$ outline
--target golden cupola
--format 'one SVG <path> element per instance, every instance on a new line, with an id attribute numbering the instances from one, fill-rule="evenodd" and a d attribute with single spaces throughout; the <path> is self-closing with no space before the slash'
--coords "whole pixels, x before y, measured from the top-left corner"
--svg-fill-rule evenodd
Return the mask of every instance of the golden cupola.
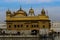
<path id="1" fill-rule="evenodd" d="M 34 10 L 31 8 L 29 11 L 29 13 L 34 13 Z"/>
<path id="2" fill-rule="evenodd" d="M 29 11 L 29 15 L 34 16 L 34 10 L 31 8 Z"/>
<path id="3" fill-rule="evenodd" d="M 24 16 L 27 16 L 27 13 L 23 10 L 22 10 L 21 6 L 20 8 L 16 13 L 16 14 L 20 14 Z"/>
<path id="4" fill-rule="evenodd" d="M 6 15 L 9 16 L 11 15 L 11 11 L 9 9 L 6 11 Z"/>
<path id="5" fill-rule="evenodd" d="M 44 7 L 41 12 L 41 15 L 45 15 L 45 12 Z"/>

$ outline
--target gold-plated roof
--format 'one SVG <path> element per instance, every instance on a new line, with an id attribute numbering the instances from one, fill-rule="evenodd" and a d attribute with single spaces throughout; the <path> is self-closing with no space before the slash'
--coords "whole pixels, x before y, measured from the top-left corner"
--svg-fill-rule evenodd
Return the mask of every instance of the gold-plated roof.
<path id="1" fill-rule="evenodd" d="M 8 17 L 5 19 L 10 20 L 49 20 L 49 18 L 45 16 L 33 16 L 25 17 L 27 16 L 23 17 L 18 17 L 20 18 L 15 17 L 9 18 Z"/>
<path id="2" fill-rule="evenodd" d="M 26 12 L 24 10 L 23 11 L 21 7 L 16 13 L 19 14 L 23 14 L 21 15 L 27 16 Z"/>
<path id="3" fill-rule="evenodd" d="M 23 11 L 21 7 L 17 12 L 16 11 L 12 17 L 8 16 L 8 18 L 6 15 L 6 20 L 49 20 L 49 16 L 46 16 L 45 14 L 45 10 L 43 9 L 42 8 L 41 15 L 35 16 L 25 16 L 27 15 L 25 11 L 24 10 Z M 31 8 L 29 12 L 34 13 L 34 10 Z"/>

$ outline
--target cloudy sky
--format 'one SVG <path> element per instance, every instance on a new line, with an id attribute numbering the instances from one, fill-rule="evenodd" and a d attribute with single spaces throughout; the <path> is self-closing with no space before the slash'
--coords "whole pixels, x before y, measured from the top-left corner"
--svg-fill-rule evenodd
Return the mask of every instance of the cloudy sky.
<path id="1" fill-rule="evenodd" d="M 35 14 L 38 15 L 36 14 L 40 14 L 42 8 L 43 8 L 48 11 L 48 15 L 49 15 L 51 20 L 56 21 L 60 21 L 60 0 L 0 0 L 0 22 L 5 20 L 5 18 L 6 12 L 5 14 L 6 10 L 10 9 L 12 12 L 18 10 L 19 10 L 20 6 L 21 6 L 23 10 L 25 10 L 28 14 L 28 12 L 31 7 L 35 10 Z"/>

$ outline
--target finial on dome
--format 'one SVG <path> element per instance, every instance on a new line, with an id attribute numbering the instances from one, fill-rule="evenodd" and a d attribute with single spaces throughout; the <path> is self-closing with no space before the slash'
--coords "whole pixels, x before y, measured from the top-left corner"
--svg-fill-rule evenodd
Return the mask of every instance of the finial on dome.
<path id="1" fill-rule="evenodd" d="M 20 10 L 22 10 L 22 7 L 20 5 Z"/>
<path id="2" fill-rule="evenodd" d="M 10 13 L 12 12 L 9 10 L 9 7 L 7 11 L 5 12 Z"/>

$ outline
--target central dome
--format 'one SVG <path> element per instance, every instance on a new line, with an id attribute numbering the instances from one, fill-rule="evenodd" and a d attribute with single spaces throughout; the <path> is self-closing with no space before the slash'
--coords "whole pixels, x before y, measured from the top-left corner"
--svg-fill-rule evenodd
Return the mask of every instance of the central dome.
<path id="1" fill-rule="evenodd" d="M 23 11 L 21 7 L 16 13 L 21 14 L 25 16 L 27 16 L 27 14 L 24 10 Z"/>

